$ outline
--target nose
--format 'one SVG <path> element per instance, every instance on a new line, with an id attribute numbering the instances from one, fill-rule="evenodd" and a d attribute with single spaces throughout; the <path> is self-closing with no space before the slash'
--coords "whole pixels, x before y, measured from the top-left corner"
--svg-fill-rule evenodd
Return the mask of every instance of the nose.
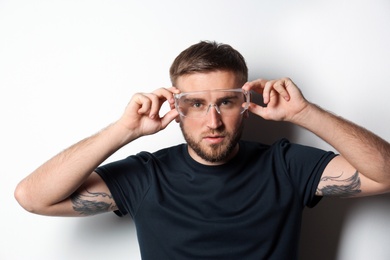
<path id="1" fill-rule="evenodd" d="M 206 119 L 207 117 L 207 126 L 211 129 L 216 129 L 220 127 L 222 125 L 221 116 L 218 110 L 218 107 L 214 104 L 215 105 L 210 105 L 209 110 L 208 108 Z M 213 108 L 215 109 L 212 109 Z"/>

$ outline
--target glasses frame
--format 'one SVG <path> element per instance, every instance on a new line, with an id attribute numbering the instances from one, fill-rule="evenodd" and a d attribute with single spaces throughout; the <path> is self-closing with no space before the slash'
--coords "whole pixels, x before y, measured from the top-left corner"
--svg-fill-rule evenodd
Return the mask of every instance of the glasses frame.
<path id="1" fill-rule="evenodd" d="M 181 116 L 189 118 L 201 118 L 205 117 L 208 113 L 211 107 L 214 107 L 218 114 L 222 116 L 221 112 L 218 105 L 214 103 L 210 103 L 207 108 L 206 113 L 204 113 L 204 115 L 196 117 L 189 117 L 183 114 L 179 107 L 179 99 L 185 96 L 193 94 L 198 94 L 214 92 L 234 92 L 241 93 L 244 95 L 245 99 L 245 106 L 244 106 L 242 111 L 237 115 L 239 115 L 243 114 L 248 108 L 250 103 L 250 92 L 245 90 L 241 88 L 237 88 L 233 89 L 220 89 L 210 90 L 200 91 L 184 92 L 176 94 L 172 94 L 175 100 L 175 107 L 179 114 Z"/>

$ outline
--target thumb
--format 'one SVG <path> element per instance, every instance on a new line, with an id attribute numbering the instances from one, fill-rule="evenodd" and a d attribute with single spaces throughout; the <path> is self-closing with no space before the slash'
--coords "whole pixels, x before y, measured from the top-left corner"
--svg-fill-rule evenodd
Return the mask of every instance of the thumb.
<path id="1" fill-rule="evenodd" d="M 252 113 L 257 115 L 265 119 L 266 115 L 266 107 L 261 106 L 253 103 L 251 103 L 248 108 L 248 110 Z"/>
<path id="2" fill-rule="evenodd" d="M 171 122 L 179 115 L 176 109 L 173 109 L 169 111 L 161 118 L 161 125 L 164 130 L 168 125 Z"/>

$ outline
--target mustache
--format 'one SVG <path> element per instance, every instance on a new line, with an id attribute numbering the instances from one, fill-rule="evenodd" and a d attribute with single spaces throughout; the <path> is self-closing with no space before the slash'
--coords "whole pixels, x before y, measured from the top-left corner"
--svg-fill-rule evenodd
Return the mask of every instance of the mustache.
<path id="1" fill-rule="evenodd" d="M 225 130 L 221 129 L 222 130 L 216 129 L 215 129 L 202 133 L 202 137 L 211 136 L 227 136 L 229 135 Z"/>

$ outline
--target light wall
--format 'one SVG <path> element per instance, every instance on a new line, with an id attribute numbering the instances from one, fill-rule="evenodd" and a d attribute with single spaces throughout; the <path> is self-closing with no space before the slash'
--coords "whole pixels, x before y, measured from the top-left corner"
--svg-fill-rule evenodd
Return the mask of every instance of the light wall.
<path id="1" fill-rule="evenodd" d="M 2 236 L 0 259 L 140 259 L 134 226 L 129 218 L 117 218 L 113 213 L 87 218 L 56 218 L 33 215 L 24 211 L 13 198 L 13 190 L 18 182 L 47 159 L 77 141 L 98 131 L 119 117 L 133 93 L 151 91 L 157 88 L 170 86 L 168 69 L 175 56 L 186 47 L 201 40 L 213 40 L 231 44 L 245 56 L 250 70 L 250 79 L 290 77 L 300 86 L 306 98 L 375 132 L 390 141 L 390 84 L 388 78 L 390 66 L 390 2 L 386 0 L 378 1 L 307 1 L 212 1 L 208 0 L 188 1 L 118 1 L 88 0 L 71 1 L 45 0 L 36 1 L 0 0 L 0 82 L 1 144 L 2 172 L 0 176 L 1 212 L 0 228 Z M 389 197 L 384 195 L 360 200 L 324 200 L 317 208 L 305 211 L 302 233 L 301 259 L 390 259 L 390 210 Z M 285 135 L 293 141 L 326 149 L 333 149 L 312 134 L 287 124 L 271 123 L 252 116 L 244 137 L 268 143 Z M 118 151 L 108 161 L 119 159 L 142 150 L 154 151 L 162 147 L 183 142 L 178 125 L 173 122 L 165 131 L 140 139 Z"/>

